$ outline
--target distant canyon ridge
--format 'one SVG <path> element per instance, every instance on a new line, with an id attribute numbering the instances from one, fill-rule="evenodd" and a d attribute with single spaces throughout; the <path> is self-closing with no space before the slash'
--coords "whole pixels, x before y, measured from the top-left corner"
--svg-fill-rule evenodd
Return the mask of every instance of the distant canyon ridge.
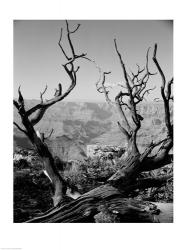
<path id="1" fill-rule="evenodd" d="M 125 146 L 126 143 L 123 135 L 119 130 L 117 123 L 119 119 L 118 115 L 115 109 L 112 109 L 107 103 L 79 102 L 62 102 L 56 104 L 49 108 L 41 121 L 37 124 L 36 129 L 46 134 L 46 137 L 50 132 L 52 128 L 54 131 L 49 140 L 50 147 L 57 155 L 62 157 L 66 160 L 74 158 L 78 159 L 86 156 L 86 146 L 90 144 L 104 145 Z M 143 102 L 139 107 L 139 112 L 144 119 L 142 122 L 142 129 L 140 129 L 138 136 L 138 144 L 144 149 L 152 140 L 164 138 L 165 134 L 164 117 L 164 107 L 162 102 Z M 30 149 L 32 146 L 26 137 L 18 129 L 14 128 L 14 151 L 19 148 Z M 26 109 L 35 105 L 40 101 L 34 100 L 25 100 Z M 16 110 L 14 110 L 14 121 L 21 125 L 19 116 Z"/>

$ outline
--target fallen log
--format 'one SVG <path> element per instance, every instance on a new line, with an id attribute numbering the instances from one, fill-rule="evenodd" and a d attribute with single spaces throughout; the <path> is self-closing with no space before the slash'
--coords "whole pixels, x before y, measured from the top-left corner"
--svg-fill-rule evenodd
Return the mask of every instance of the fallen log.
<path id="1" fill-rule="evenodd" d="M 66 223 L 79 222 L 79 223 L 94 222 L 147 222 L 151 223 L 156 222 L 163 222 L 159 220 L 164 217 L 162 216 L 159 218 L 157 215 L 161 212 L 154 203 L 140 201 L 133 199 L 124 198 L 122 194 L 116 188 L 106 184 L 91 191 L 81 196 L 77 199 L 63 204 L 60 204 L 56 207 L 52 209 L 45 214 L 39 217 L 26 221 L 29 223 Z"/>

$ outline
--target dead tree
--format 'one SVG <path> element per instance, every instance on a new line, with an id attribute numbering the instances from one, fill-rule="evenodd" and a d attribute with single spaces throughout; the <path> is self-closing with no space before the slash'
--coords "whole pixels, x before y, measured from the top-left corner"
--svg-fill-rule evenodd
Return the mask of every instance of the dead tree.
<path id="1" fill-rule="evenodd" d="M 151 142 L 148 148 L 142 153 L 139 152 L 136 140 L 138 131 L 141 127 L 141 122 L 143 118 L 138 112 L 136 108 L 137 104 L 141 102 L 146 94 L 151 89 L 146 89 L 147 82 L 152 74 L 148 68 L 148 59 L 149 49 L 146 58 L 146 66 L 144 70 L 138 66 L 138 72 L 130 76 L 127 71 L 121 55 L 117 47 L 116 41 L 114 41 L 115 49 L 119 58 L 123 72 L 125 83 L 123 86 L 124 90 L 117 95 L 114 103 L 122 119 L 122 123 L 118 122 L 119 127 L 128 142 L 128 154 L 119 170 L 114 174 L 102 185 L 82 195 L 75 200 L 66 200 L 67 193 L 66 192 L 68 185 L 56 170 L 53 157 L 44 142 L 37 134 L 34 127 L 42 118 L 45 112 L 49 107 L 57 102 L 62 100 L 72 91 L 76 84 L 76 75 L 78 68 L 75 69 L 74 62 L 79 58 L 83 58 L 88 59 L 85 54 L 76 55 L 74 49 L 71 39 L 71 34 L 78 30 L 80 24 L 72 33 L 69 29 L 68 23 L 66 21 L 67 35 L 72 54 L 69 58 L 61 44 L 62 36 L 62 29 L 61 32 L 59 45 L 63 54 L 67 60 L 67 63 L 63 65 L 64 69 L 71 79 L 71 85 L 63 95 L 61 83 L 52 100 L 43 101 L 43 95 L 45 91 L 41 94 L 41 103 L 28 110 L 25 110 L 24 101 L 20 89 L 18 90 L 19 96 L 18 101 L 14 101 L 15 106 L 19 112 L 24 129 L 17 124 L 15 124 L 21 131 L 25 133 L 36 148 L 43 161 L 45 169 L 53 184 L 55 192 L 53 197 L 54 203 L 54 207 L 41 216 L 33 219 L 28 222 L 93 222 L 98 220 L 98 216 L 103 213 L 111 218 L 116 218 L 123 222 L 155 222 L 155 217 L 150 204 L 133 199 L 129 199 L 129 193 L 134 191 L 151 187 L 159 187 L 172 178 L 172 174 L 160 177 L 141 178 L 139 173 L 159 168 L 171 162 L 172 157 L 168 154 L 173 145 L 173 127 L 171 123 L 169 109 L 169 103 L 171 99 L 171 87 L 173 79 L 167 83 L 163 72 L 157 60 L 157 44 L 154 49 L 153 60 L 162 78 L 162 84 L 161 91 L 165 109 L 165 121 L 168 133 L 164 140 L 157 142 Z M 101 78 L 97 85 L 98 91 L 104 93 L 106 99 L 109 104 L 113 105 L 109 97 L 109 92 L 105 84 L 105 77 L 110 72 L 101 72 L 100 67 Z M 132 119 L 133 127 L 129 122 L 127 118 L 123 107 L 130 111 Z M 159 147 L 157 154 L 153 156 L 149 156 L 152 151 L 155 147 Z M 140 74 L 144 72 L 144 74 L 140 79 Z M 128 102 L 123 99 L 128 97 Z M 36 115 L 31 118 L 34 113 Z"/>
<path id="2" fill-rule="evenodd" d="M 155 88 L 146 88 L 150 77 L 151 76 L 156 74 L 149 71 L 149 54 L 150 48 L 148 48 L 146 56 L 146 63 L 145 67 L 141 69 L 137 63 L 137 72 L 135 73 L 131 72 L 131 75 L 127 72 L 125 64 L 119 51 L 117 45 L 116 40 L 114 40 L 115 49 L 119 59 L 121 66 L 124 78 L 124 84 L 118 84 L 122 89 L 116 96 L 114 101 L 111 100 L 109 96 L 109 88 L 111 87 L 106 85 L 106 76 L 112 72 L 102 72 L 101 68 L 98 65 L 97 67 L 100 73 L 100 80 L 96 83 L 96 87 L 98 92 L 104 94 L 105 98 L 109 105 L 113 107 L 118 112 L 120 119 L 117 123 L 120 130 L 124 136 L 125 140 L 124 140 L 127 144 L 127 152 L 125 153 L 125 157 L 140 155 L 140 152 L 137 145 L 137 134 L 141 127 L 141 123 L 144 119 L 139 113 L 137 109 L 138 104 L 142 102 L 146 94 L 147 94 Z M 156 56 L 157 52 L 157 44 L 155 44 L 154 49 L 153 57 L 152 58 L 160 75 L 162 80 L 161 91 L 161 95 L 163 100 L 165 115 L 165 123 L 167 131 L 167 136 L 164 140 L 153 143 L 154 147 L 160 146 L 157 153 L 151 157 L 147 157 L 144 159 L 144 163 L 142 167 L 143 171 L 148 171 L 156 169 L 166 165 L 172 162 L 172 155 L 169 154 L 170 149 L 173 147 L 173 127 L 170 114 L 170 101 L 173 101 L 172 91 L 173 77 L 170 81 L 166 82 L 165 76 L 158 61 Z"/>
<path id="3" fill-rule="evenodd" d="M 123 90 L 118 93 L 115 98 L 115 101 L 112 101 L 109 96 L 109 90 L 110 86 L 106 86 L 106 75 L 111 73 L 109 72 L 102 72 L 101 68 L 97 66 L 100 73 L 100 78 L 96 85 L 97 90 L 99 93 L 103 93 L 108 104 L 116 108 L 121 120 L 117 122 L 120 130 L 123 134 L 127 143 L 127 150 L 125 153 L 125 168 L 122 168 L 109 178 L 109 182 L 116 185 L 116 180 L 118 186 L 125 183 L 125 187 L 129 181 L 130 184 L 133 179 L 137 177 L 140 172 L 149 171 L 162 167 L 172 162 L 173 156 L 169 152 L 173 146 L 173 127 L 170 114 L 170 101 L 173 101 L 172 90 L 173 78 L 167 82 L 165 76 L 157 59 L 157 44 L 155 44 L 152 58 L 160 75 L 162 80 L 161 89 L 161 95 L 163 100 L 165 115 L 165 123 L 167 130 L 167 135 L 165 139 L 156 142 L 152 142 L 149 148 L 141 155 L 137 145 L 137 134 L 141 127 L 141 123 L 144 118 L 138 113 L 137 105 L 144 100 L 144 95 L 155 88 L 147 88 L 147 84 L 150 76 L 155 75 L 149 71 L 149 53 L 150 47 L 147 51 L 145 68 L 141 69 L 137 64 L 138 69 L 136 73 L 131 72 L 132 76 L 128 73 L 124 62 L 117 46 L 116 40 L 114 40 L 115 49 L 119 59 L 124 77 L 124 84 L 120 84 Z M 158 149 L 154 156 L 149 156 L 156 146 Z M 143 157 L 139 168 L 137 165 L 135 160 L 137 157 L 138 161 Z M 127 167 L 129 161 L 134 163 L 129 167 Z M 130 118 L 126 117 L 129 112 Z M 167 177 L 171 179 L 171 176 Z"/>
<path id="4" fill-rule="evenodd" d="M 79 23 L 75 30 L 70 31 L 68 22 L 66 22 L 67 39 L 70 47 L 71 55 L 69 56 L 65 50 L 62 43 L 63 29 L 61 29 L 60 38 L 58 44 L 64 57 L 65 57 L 66 61 L 62 66 L 69 77 L 71 82 L 69 88 L 64 92 L 63 92 L 61 83 L 59 83 L 54 95 L 50 100 L 43 100 L 43 96 L 47 89 L 47 85 L 44 90 L 40 95 L 41 102 L 28 110 L 25 109 L 24 99 L 21 92 L 20 88 L 19 86 L 18 93 L 18 101 L 14 100 L 14 105 L 18 111 L 21 119 L 22 124 L 25 128 L 21 128 L 18 124 L 14 122 L 15 126 L 28 137 L 36 149 L 39 155 L 42 159 L 45 171 L 47 175 L 52 183 L 54 190 L 53 202 L 55 207 L 62 200 L 66 193 L 67 188 L 67 184 L 60 175 L 57 170 L 55 166 L 54 160 L 52 155 L 44 141 L 44 135 L 35 130 L 34 126 L 42 119 L 47 109 L 56 103 L 63 100 L 67 96 L 69 95 L 76 85 L 77 77 L 77 71 L 79 70 L 79 66 L 75 68 L 75 63 L 78 59 L 83 58 L 87 55 L 85 54 L 76 55 L 71 38 L 72 34 L 76 32 L 80 26 Z"/>

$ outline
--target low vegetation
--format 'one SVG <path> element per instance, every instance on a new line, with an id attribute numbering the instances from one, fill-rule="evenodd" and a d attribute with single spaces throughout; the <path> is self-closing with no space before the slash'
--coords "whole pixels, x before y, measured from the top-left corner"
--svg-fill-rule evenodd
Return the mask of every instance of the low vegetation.
<path id="1" fill-rule="evenodd" d="M 16 150 L 14 160 L 14 222 L 23 222 L 32 218 L 40 215 L 49 209 L 53 207 L 52 195 L 53 189 L 49 180 L 43 172 L 43 165 L 41 160 L 35 151 L 21 150 Z M 114 166 L 111 160 L 104 160 L 98 157 L 88 158 L 85 161 L 81 162 L 74 167 L 70 166 L 58 158 L 56 158 L 58 169 L 60 173 L 67 182 L 69 186 L 76 190 L 81 194 L 83 194 L 101 185 L 123 165 L 123 160 L 119 158 Z M 160 202 L 166 203 L 167 202 L 173 202 L 173 180 L 171 179 L 164 185 L 160 187 L 156 187 L 140 190 L 135 190 L 134 192 L 130 193 L 128 197 L 143 201 Z M 161 176 L 167 174 L 171 174 L 174 169 L 171 164 L 163 168 L 142 174 L 143 177 Z M 109 216 L 108 212 L 106 213 L 101 213 L 95 218 L 96 222 L 112 222 L 116 215 Z M 101 211 L 107 211 L 107 205 L 104 210 L 101 204 Z"/>

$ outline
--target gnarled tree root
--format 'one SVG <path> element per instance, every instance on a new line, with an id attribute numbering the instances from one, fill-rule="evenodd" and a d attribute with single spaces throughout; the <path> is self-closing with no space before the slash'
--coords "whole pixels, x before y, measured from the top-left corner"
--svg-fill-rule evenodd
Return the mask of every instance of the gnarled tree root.
<path id="1" fill-rule="evenodd" d="M 132 199 L 124 198 L 120 192 L 115 188 L 107 184 L 103 186 L 97 188 L 66 204 L 60 204 L 55 208 L 50 211 L 46 214 L 37 218 L 32 219 L 27 222 L 30 223 L 53 223 L 92 222 L 156 222 L 160 222 L 156 219 L 155 215 L 159 213 L 159 211 L 153 203 L 139 201 Z"/>

